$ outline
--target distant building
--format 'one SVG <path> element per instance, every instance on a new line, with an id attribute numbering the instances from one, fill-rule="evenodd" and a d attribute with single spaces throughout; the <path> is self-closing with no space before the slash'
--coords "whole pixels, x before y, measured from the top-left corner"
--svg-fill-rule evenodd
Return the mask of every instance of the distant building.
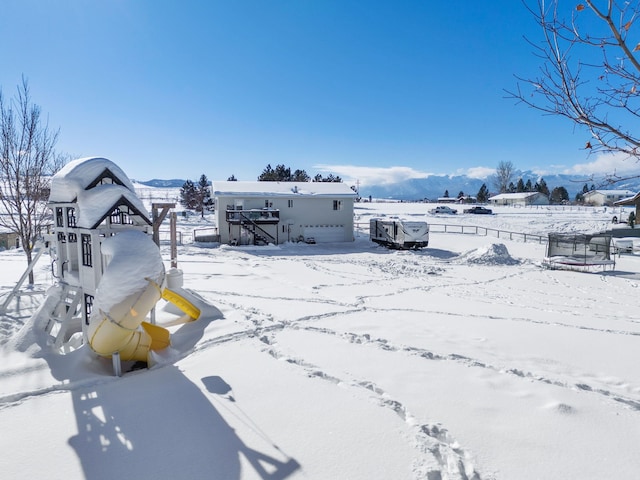
<path id="1" fill-rule="evenodd" d="M 585 204 L 597 206 L 613 205 L 616 202 L 634 196 L 636 193 L 628 190 L 593 190 L 583 194 L 583 199 Z"/>
<path id="2" fill-rule="evenodd" d="M 450 203 L 458 203 L 459 199 L 455 197 L 440 197 L 437 199 L 437 203 L 441 203 L 445 204 Z"/>
<path id="3" fill-rule="evenodd" d="M 0 234 L 0 250 L 5 250 L 14 248 L 18 248 L 20 245 L 19 236 L 15 233 L 6 231 L 2 231 Z"/>
<path id="4" fill-rule="evenodd" d="M 354 205 L 356 194 L 348 185 L 340 182 L 271 182 L 213 181 L 213 192 L 220 243 L 241 245 L 270 243 L 279 244 L 291 241 L 302 241 L 320 243 L 354 241 Z"/>
<path id="5" fill-rule="evenodd" d="M 640 193 L 627 197 L 618 201 L 613 204 L 619 206 L 635 206 L 635 213 L 636 219 L 640 218 Z"/>
<path id="6" fill-rule="evenodd" d="M 549 198 L 544 194 L 540 192 L 522 192 L 518 193 L 504 193 L 493 196 L 488 199 L 488 203 L 493 205 L 512 206 L 546 205 L 549 205 Z"/>

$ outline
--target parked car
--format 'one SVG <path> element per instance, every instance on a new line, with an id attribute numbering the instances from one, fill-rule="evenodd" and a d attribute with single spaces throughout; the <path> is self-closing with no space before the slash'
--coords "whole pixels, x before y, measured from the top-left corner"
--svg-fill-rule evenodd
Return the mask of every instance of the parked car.
<path id="1" fill-rule="evenodd" d="M 457 214 L 457 210 L 451 208 L 447 206 L 438 206 L 428 212 L 431 214 Z"/>
<path id="2" fill-rule="evenodd" d="M 477 214 L 493 214 L 492 210 L 484 207 L 478 206 L 477 206 L 467 209 L 464 210 L 464 213 Z"/>

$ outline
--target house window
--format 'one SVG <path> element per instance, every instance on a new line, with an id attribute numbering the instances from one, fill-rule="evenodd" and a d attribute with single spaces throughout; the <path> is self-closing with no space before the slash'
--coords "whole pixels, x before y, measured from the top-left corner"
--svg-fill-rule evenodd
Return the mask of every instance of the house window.
<path id="1" fill-rule="evenodd" d="M 333 210 L 335 211 L 342 210 L 342 201 L 338 200 L 334 200 L 333 203 Z"/>
<path id="2" fill-rule="evenodd" d="M 87 266 L 92 267 L 92 257 L 91 236 L 88 234 L 81 234 L 82 250 L 82 262 L 83 266 Z"/>
<path id="3" fill-rule="evenodd" d="M 85 322 L 87 326 L 89 323 L 89 319 L 92 312 L 94 297 L 94 296 L 85 293 L 84 298 Z"/>
<path id="4" fill-rule="evenodd" d="M 293 199 L 289 199 L 288 202 L 288 206 L 289 208 L 293 208 Z"/>
<path id="5" fill-rule="evenodd" d="M 59 232 L 57 236 L 58 242 L 61 243 L 66 243 L 66 237 L 64 233 L 63 232 Z"/>
<path id="6" fill-rule="evenodd" d="M 75 227 L 77 226 L 77 222 L 75 213 L 75 209 L 76 208 L 71 207 L 67 208 L 67 226 L 70 227 Z"/>
<path id="7" fill-rule="evenodd" d="M 74 233 L 69 233 L 68 235 L 68 239 L 69 243 L 77 243 L 77 235 Z"/>
<path id="8" fill-rule="evenodd" d="M 63 212 L 63 208 L 61 207 L 56 207 L 55 212 L 56 210 L 56 225 L 59 227 L 64 227 Z"/>

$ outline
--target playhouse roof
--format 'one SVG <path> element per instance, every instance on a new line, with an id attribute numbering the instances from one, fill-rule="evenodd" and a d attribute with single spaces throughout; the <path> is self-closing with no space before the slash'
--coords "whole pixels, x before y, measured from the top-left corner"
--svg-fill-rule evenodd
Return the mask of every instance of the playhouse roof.
<path id="1" fill-rule="evenodd" d="M 52 177 L 51 183 L 50 202 L 70 202 L 75 201 L 79 194 L 81 192 L 91 188 L 100 183 L 103 179 L 108 178 L 115 184 L 121 185 L 134 193 L 135 190 L 133 185 L 125 173 L 114 163 L 107 159 L 99 157 L 88 157 L 71 161 Z"/>
<path id="2" fill-rule="evenodd" d="M 142 223 L 151 224 L 149 214 L 142 202 L 135 193 L 122 186 L 115 184 L 104 184 L 79 193 L 77 200 L 78 216 L 77 223 L 79 227 L 92 229 L 95 228 L 118 207 L 125 207 L 132 217 L 139 217 L 142 221 L 137 223 Z"/>
<path id="3" fill-rule="evenodd" d="M 229 195 L 236 196 L 326 196 L 336 197 L 337 196 L 348 197 L 355 197 L 356 193 L 347 184 L 340 182 L 284 182 L 262 181 L 215 181 L 213 184 L 213 194 L 219 196 Z"/>
<path id="4" fill-rule="evenodd" d="M 146 224 L 151 224 L 149 214 L 142 202 L 137 196 L 132 183 L 123 171 L 114 163 L 107 159 L 99 157 L 87 157 L 70 162 L 52 177 L 49 201 L 53 203 L 65 203 L 76 202 L 78 212 L 78 226 L 84 228 L 95 228 L 118 207 L 125 207 L 127 212 L 133 217 L 137 217 Z"/>

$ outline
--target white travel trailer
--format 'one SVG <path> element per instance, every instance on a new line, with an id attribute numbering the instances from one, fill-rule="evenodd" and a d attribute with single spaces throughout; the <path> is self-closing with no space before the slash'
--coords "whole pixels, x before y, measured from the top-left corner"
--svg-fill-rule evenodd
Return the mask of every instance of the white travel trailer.
<path id="1" fill-rule="evenodd" d="M 427 222 L 421 221 L 405 221 L 397 219 L 389 219 L 375 218 L 370 220 L 370 239 L 374 242 L 391 248 L 406 249 L 414 249 L 427 247 L 429 240 L 429 227 Z"/>

